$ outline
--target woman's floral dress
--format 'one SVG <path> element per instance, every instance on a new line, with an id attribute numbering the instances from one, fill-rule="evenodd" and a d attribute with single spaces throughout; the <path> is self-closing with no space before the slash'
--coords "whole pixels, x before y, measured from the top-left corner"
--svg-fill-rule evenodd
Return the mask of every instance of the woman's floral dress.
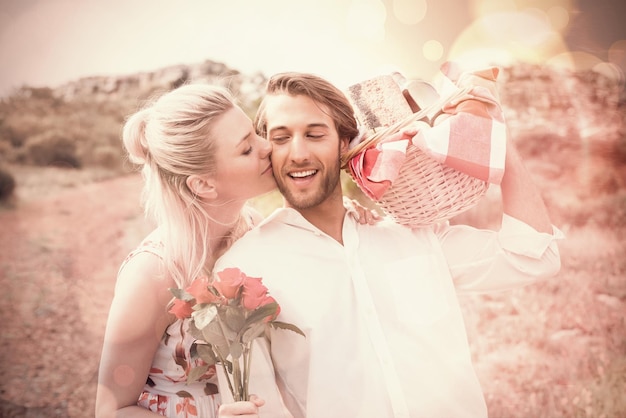
<path id="1" fill-rule="evenodd" d="M 217 417 L 221 400 L 218 390 L 215 366 L 210 367 L 201 380 L 188 385 L 186 381 L 191 368 L 191 360 L 190 349 L 195 339 L 188 333 L 189 320 L 176 320 L 167 328 L 162 338 L 154 358 L 146 384 L 138 400 L 139 405 L 151 411 L 167 417 L 186 418 L 199 417 L 206 418 Z M 162 258 L 162 245 L 159 240 L 155 240 L 152 233 L 133 251 L 128 255 L 122 266 L 135 255 L 142 252 L 148 252 Z M 192 365 L 200 365 L 201 359 Z"/>

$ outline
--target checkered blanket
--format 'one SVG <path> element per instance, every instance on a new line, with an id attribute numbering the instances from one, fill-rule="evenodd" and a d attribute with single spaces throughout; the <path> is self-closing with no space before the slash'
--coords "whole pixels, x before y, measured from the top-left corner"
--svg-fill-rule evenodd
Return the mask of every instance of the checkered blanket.
<path id="1" fill-rule="evenodd" d="M 446 77 L 438 90 L 442 99 L 432 108 L 424 111 L 428 116 L 394 133 L 380 139 L 375 146 L 370 146 L 355 156 L 348 162 L 347 167 L 360 188 L 372 199 L 379 200 L 396 179 L 406 157 L 407 148 L 412 144 L 440 163 L 476 178 L 494 184 L 499 184 L 503 176 L 506 146 L 506 126 L 497 91 L 496 82 L 499 70 L 495 67 L 473 72 L 460 72 L 454 64 L 448 63 L 441 68 Z"/>

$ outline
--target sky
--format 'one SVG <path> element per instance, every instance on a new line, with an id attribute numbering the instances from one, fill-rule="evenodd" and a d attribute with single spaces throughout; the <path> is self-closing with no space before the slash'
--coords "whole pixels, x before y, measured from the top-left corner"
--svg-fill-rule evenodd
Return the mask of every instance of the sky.
<path id="1" fill-rule="evenodd" d="M 552 64 L 569 68 L 594 68 L 622 80 L 626 66 L 626 26 L 619 21 L 626 12 L 624 0 L 176 0 L 0 0 L 0 96 L 21 85 L 54 87 L 81 77 L 131 74 L 177 64 L 189 64 L 212 60 L 244 73 L 262 72 L 267 75 L 282 71 L 307 71 L 323 76 L 343 88 L 371 77 L 398 71 L 410 79 L 432 80 L 443 62 L 453 60 L 469 68 L 509 64 L 516 61 Z"/>

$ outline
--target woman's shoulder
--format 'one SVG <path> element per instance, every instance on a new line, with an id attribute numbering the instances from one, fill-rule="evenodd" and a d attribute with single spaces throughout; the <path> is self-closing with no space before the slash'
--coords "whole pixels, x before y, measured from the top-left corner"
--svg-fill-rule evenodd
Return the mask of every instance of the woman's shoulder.
<path id="1" fill-rule="evenodd" d="M 159 229 L 157 228 L 147 235 L 132 252 L 133 253 L 147 252 L 152 253 L 162 258 L 163 253 L 164 249 L 164 243 Z"/>
<path id="2" fill-rule="evenodd" d="M 132 259 L 136 257 L 138 254 L 147 253 L 152 254 L 158 258 L 163 259 L 164 248 L 164 244 L 161 237 L 160 231 L 157 228 L 150 233 L 142 239 L 138 245 L 128 253 L 126 257 L 122 263 L 122 267 Z"/>
<path id="3" fill-rule="evenodd" d="M 162 258 L 157 254 L 151 251 L 139 251 L 131 253 L 132 256 L 127 257 L 120 267 L 117 276 L 115 288 L 116 294 L 123 288 L 132 291 L 132 289 L 138 289 L 140 293 L 151 294 L 158 294 L 173 287 L 177 287 L 172 277 L 168 273 Z"/>
<path id="4" fill-rule="evenodd" d="M 155 229 L 142 240 L 134 249 L 130 251 L 122 262 L 118 271 L 118 277 L 130 271 L 132 275 L 151 276 L 158 274 L 163 274 L 164 245 L 158 229 Z"/>

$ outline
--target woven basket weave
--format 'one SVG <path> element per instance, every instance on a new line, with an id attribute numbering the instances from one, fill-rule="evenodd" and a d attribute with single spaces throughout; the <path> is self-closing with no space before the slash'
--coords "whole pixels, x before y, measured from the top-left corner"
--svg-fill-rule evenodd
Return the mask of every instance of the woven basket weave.
<path id="1" fill-rule="evenodd" d="M 395 181 L 380 199 L 376 201 L 383 211 L 398 223 L 411 228 L 415 228 L 434 224 L 438 222 L 447 220 L 475 205 L 485 194 L 488 188 L 488 183 L 451 168 L 439 163 L 416 146 L 409 142 L 406 159 Z M 395 133 L 412 122 L 420 119 L 424 116 L 418 112 L 406 119 L 392 126 L 377 131 L 371 136 L 346 153 L 342 157 L 343 168 L 351 174 L 347 166 L 348 161 L 367 148 L 375 146 L 380 140 L 389 135 Z"/>

